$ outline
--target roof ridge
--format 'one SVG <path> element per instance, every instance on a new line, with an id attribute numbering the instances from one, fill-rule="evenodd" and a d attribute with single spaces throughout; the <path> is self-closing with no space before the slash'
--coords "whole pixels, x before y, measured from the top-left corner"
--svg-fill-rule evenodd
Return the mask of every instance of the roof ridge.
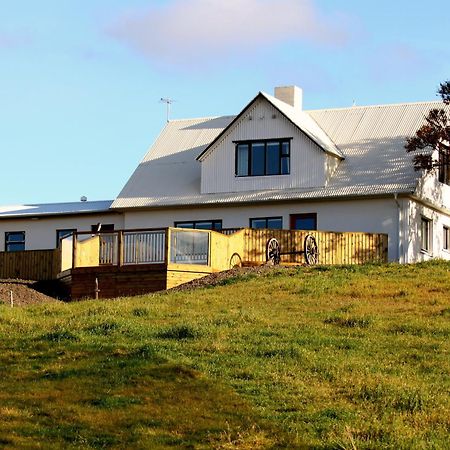
<path id="1" fill-rule="evenodd" d="M 406 102 L 390 103 L 384 104 L 362 105 L 344 107 L 330 108 L 306 109 L 302 111 L 306 112 L 306 113 L 322 111 L 350 110 L 354 109 L 375 108 L 411 105 L 420 105 L 434 103 L 439 103 L 445 106 L 443 102 L 438 100 L 431 100 L 429 101 Z"/>
<path id="2" fill-rule="evenodd" d="M 210 120 L 214 119 L 223 118 L 227 118 L 236 117 L 236 115 L 215 115 L 217 116 L 212 116 L 196 117 L 186 118 L 170 119 L 168 122 L 169 124 L 173 122 L 191 121 L 196 120 L 203 120 L 210 119 Z"/>

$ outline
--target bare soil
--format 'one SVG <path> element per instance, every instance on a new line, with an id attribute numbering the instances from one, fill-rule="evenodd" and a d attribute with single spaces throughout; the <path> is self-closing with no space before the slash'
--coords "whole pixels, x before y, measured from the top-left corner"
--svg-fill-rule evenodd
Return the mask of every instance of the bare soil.
<path id="1" fill-rule="evenodd" d="M 10 305 L 11 297 L 11 291 L 12 293 L 14 306 L 25 306 L 47 302 L 56 301 L 55 299 L 40 292 L 35 288 L 39 286 L 35 281 L 31 281 L 14 279 L 9 279 L 5 280 L 0 280 L 0 302 Z"/>

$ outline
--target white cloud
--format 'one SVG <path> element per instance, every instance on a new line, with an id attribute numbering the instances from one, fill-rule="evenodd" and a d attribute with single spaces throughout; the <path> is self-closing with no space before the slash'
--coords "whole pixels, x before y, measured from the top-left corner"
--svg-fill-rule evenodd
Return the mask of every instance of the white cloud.
<path id="1" fill-rule="evenodd" d="M 341 46 L 347 40 L 347 34 L 341 16 L 325 15 L 316 8 L 313 0 L 174 0 L 163 5 L 150 7 L 145 10 L 131 12 L 121 15 L 108 29 L 108 33 L 126 44 L 153 61 L 179 65 L 187 65 L 219 59 L 225 56 L 232 57 L 240 57 L 274 47 L 284 42 L 306 41 L 322 45 Z"/>

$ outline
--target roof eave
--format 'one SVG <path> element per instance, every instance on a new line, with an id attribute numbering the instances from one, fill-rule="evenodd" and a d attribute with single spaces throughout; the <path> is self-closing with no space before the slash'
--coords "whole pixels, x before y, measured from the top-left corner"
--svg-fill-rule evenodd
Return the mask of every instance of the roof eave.
<path id="1" fill-rule="evenodd" d="M 225 134 L 245 113 L 256 100 L 260 97 L 264 98 L 262 92 L 259 92 L 244 108 L 230 123 L 229 125 L 222 130 L 219 134 L 203 151 L 196 159 L 201 162 L 206 156 L 209 151 Z"/>
<path id="2" fill-rule="evenodd" d="M 340 200 L 351 200 L 377 198 L 393 198 L 394 196 L 403 197 L 410 197 L 414 195 L 415 188 L 401 188 L 387 192 L 378 192 L 370 194 L 359 194 L 355 193 L 345 194 L 329 195 L 302 197 L 290 197 L 282 199 L 273 198 L 259 199 L 229 200 L 219 199 L 215 199 L 211 202 L 207 201 L 187 203 L 179 203 L 143 204 L 136 206 L 131 205 L 125 206 L 115 206 L 115 211 L 120 212 L 154 209 L 180 208 L 205 207 L 210 207 L 217 205 L 218 207 L 227 206 L 265 203 L 272 202 L 276 203 L 283 202 L 304 202 Z"/>

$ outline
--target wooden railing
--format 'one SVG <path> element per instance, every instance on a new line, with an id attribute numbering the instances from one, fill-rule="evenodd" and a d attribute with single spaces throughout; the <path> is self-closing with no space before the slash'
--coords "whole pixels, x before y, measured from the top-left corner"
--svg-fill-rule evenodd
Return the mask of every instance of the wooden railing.
<path id="1" fill-rule="evenodd" d="M 233 234 L 243 229 L 242 227 L 240 228 L 223 228 L 219 230 L 213 230 L 222 234 L 227 235 Z"/>
<path id="2" fill-rule="evenodd" d="M 119 266 L 145 264 L 181 264 L 206 265 L 215 270 L 224 270 L 233 265 L 232 258 L 237 259 L 245 265 L 257 265 L 267 263 L 266 246 L 270 238 L 277 238 L 281 248 L 281 263 L 305 263 L 304 249 L 305 237 L 309 234 L 315 237 L 318 247 L 318 264 L 360 264 L 372 262 L 387 262 L 388 238 L 386 234 L 293 230 L 252 229 L 230 229 L 223 233 L 217 233 L 213 231 L 172 228 L 150 229 L 122 230 L 105 233 L 77 232 L 68 251 L 67 246 L 63 245 L 63 260 L 68 261 L 70 256 L 73 263 L 70 267 L 92 267 L 104 265 Z"/>
<path id="3" fill-rule="evenodd" d="M 123 254 L 123 264 L 149 264 L 164 263 L 166 259 L 165 249 L 166 247 L 166 230 L 154 230 L 150 231 L 123 232 L 123 238 L 118 240 L 123 248 L 118 250 Z"/>
<path id="4" fill-rule="evenodd" d="M 0 279 L 18 279 L 42 281 L 56 279 L 57 275 L 61 270 L 61 258 L 59 248 L 52 250 L 32 250 L 13 252 L 0 252 Z"/>

